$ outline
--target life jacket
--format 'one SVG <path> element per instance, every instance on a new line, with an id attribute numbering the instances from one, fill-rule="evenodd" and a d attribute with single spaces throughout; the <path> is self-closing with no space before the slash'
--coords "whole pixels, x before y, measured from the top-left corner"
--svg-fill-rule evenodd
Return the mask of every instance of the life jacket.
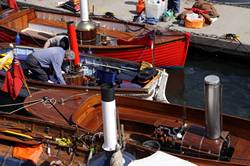
<path id="1" fill-rule="evenodd" d="M 145 9 L 145 4 L 144 0 L 138 0 L 136 7 L 136 11 L 139 16 Z"/>

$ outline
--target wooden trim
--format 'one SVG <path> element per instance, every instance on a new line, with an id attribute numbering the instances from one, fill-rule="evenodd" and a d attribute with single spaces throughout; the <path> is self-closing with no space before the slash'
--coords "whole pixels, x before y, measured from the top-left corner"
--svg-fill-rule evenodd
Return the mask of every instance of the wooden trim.
<path id="1" fill-rule="evenodd" d="M 41 24 L 40 25 L 52 26 L 54 27 L 66 29 L 67 27 L 67 26 L 66 22 L 62 22 L 58 21 L 48 20 L 37 18 L 36 18 L 32 20 L 28 23 L 39 24 L 37 25 Z"/>
<path id="2" fill-rule="evenodd" d="M 10 15 L 8 15 L 0 20 L 0 25 L 3 25 L 9 22 L 12 22 L 17 19 L 21 17 L 30 15 L 30 17 L 33 11 L 34 13 L 34 10 L 32 9 L 24 9 L 26 10 L 21 10 L 15 11 L 10 13 Z M 31 19 L 32 19 L 32 17 L 28 18 Z"/>
<path id="3" fill-rule="evenodd" d="M 97 33 L 100 34 L 105 34 L 109 36 L 114 37 L 118 39 L 120 39 L 128 41 L 132 40 L 136 37 L 135 34 L 128 32 L 124 32 L 115 30 L 111 30 L 106 28 L 103 28 L 101 27 L 97 29 Z"/>
<path id="4" fill-rule="evenodd" d="M 12 12 L 4 18 L 0 20 L 0 25 L 4 26 L 2 27 L 8 27 L 6 28 L 13 29 L 15 31 L 19 32 L 28 27 L 28 21 L 34 18 L 34 10 L 30 9 L 25 9 L 27 10 L 21 10 Z"/>

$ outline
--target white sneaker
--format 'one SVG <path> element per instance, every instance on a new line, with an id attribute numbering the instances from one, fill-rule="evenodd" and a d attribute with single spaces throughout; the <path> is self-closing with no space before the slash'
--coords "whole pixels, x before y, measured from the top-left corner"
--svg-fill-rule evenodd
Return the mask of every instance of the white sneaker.
<path id="1" fill-rule="evenodd" d="M 54 82 L 50 80 L 48 80 L 48 83 L 52 83 L 53 85 Z"/>

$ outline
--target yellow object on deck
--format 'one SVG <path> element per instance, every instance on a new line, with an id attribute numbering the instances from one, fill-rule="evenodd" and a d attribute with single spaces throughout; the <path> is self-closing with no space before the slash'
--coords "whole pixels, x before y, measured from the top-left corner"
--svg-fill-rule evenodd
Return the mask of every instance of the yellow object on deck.
<path id="1" fill-rule="evenodd" d="M 144 61 L 141 62 L 140 71 L 146 68 L 152 68 L 154 66 L 152 64 Z"/>
<path id="2" fill-rule="evenodd" d="M 13 131 L 7 130 L 4 130 L 0 131 L 0 132 L 8 134 L 15 136 L 18 136 L 29 139 L 33 139 L 34 138 L 30 136 L 25 134 L 20 133 Z"/>
<path id="3" fill-rule="evenodd" d="M 56 138 L 56 141 L 59 146 L 68 146 L 72 145 L 72 141 L 68 138 Z"/>
<path id="4" fill-rule="evenodd" d="M 4 69 L 5 70 L 7 71 L 10 67 L 12 63 L 13 59 L 11 55 L 12 54 L 6 53 L 2 54 L 0 54 L 0 70 Z"/>
<path id="5" fill-rule="evenodd" d="M 236 34 L 230 33 L 226 34 L 225 33 L 225 38 L 231 40 L 238 40 L 239 41 L 240 40 L 240 36 Z"/>

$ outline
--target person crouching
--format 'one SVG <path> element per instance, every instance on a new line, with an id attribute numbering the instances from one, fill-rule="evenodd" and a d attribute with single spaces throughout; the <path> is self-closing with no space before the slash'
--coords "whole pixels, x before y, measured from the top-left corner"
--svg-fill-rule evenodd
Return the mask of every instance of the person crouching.
<path id="1" fill-rule="evenodd" d="M 56 80 L 57 83 L 62 84 L 66 84 L 62 74 L 62 69 L 61 69 L 65 56 L 67 56 L 68 50 L 66 52 L 63 48 L 59 47 L 48 47 L 50 48 L 45 48 L 34 51 L 32 54 L 29 54 L 26 60 L 27 69 L 31 71 L 31 78 L 44 82 L 50 82 L 49 76 L 52 76 L 54 81 L 53 82 Z"/>

